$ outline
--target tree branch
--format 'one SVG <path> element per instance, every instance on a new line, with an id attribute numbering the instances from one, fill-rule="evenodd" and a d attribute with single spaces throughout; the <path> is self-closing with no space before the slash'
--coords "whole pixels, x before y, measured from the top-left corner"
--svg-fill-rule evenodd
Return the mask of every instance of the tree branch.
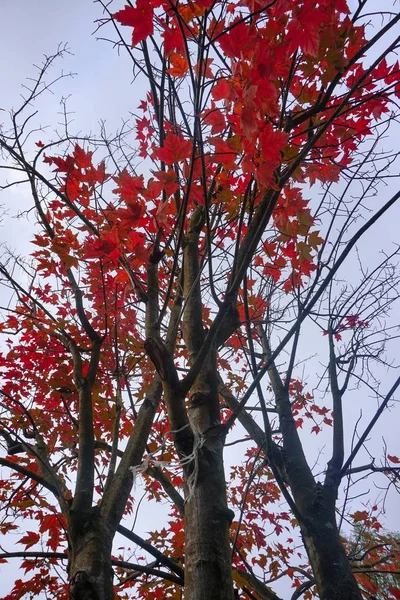
<path id="1" fill-rule="evenodd" d="M 342 395 L 339 388 L 336 364 L 336 358 L 332 330 L 329 330 L 329 374 L 331 390 L 333 401 L 333 411 L 334 415 L 333 426 L 333 443 L 332 456 L 328 464 L 325 480 L 325 485 L 334 487 L 332 491 L 333 495 L 332 501 L 336 501 L 337 490 L 341 480 L 340 473 L 344 458 L 344 433 L 343 424 L 342 401 Z"/>
<path id="2" fill-rule="evenodd" d="M 369 434 L 372 429 L 387 406 L 388 403 L 391 398 L 400 384 L 400 376 L 399 376 L 388 393 L 363 433 L 343 466 L 341 471 L 341 475 L 344 476 L 354 459 L 357 455 L 360 449 L 364 443 Z"/>
<path id="3" fill-rule="evenodd" d="M 118 533 L 122 535 L 139 546 L 155 558 L 161 563 L 177 574 L 180 578 L 184 579 L 184 570 L 174 561 L 170 558 L 166 556 L 147 542 L 142 538 L 133 532 L 122 525 L 118 525 L 117 529 Z"/>

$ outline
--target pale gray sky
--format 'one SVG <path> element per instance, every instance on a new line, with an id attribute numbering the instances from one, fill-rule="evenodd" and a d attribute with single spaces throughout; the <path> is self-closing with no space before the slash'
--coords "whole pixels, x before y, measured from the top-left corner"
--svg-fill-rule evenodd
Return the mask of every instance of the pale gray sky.
<path id="1" fill-rule="evenodd" d="M 120 119 L 130 110 L 135 110 L 140 92 L 136 87 L 131 87 L 129 62 L 123 53 L 118 59 L 110 44 L 103 41 L 98 41 L 92 33 L 96 30 L 95 20 L 102 16 L 100 6 L 89 0 L 70 0 L 66 2 L 59 0 L 1 0 L 0 49 L 0 70 L 2 74 L 0 106 L 6 108 L 17 105 L 21 85 L 25 77 L 34 76 L 33 64 L 40 64 L 43 56 L 53 54 L 60 43 L 66 43 L 73 55 L 55 65 L 53 72 L 61 71 L 78 73 L 73 80 L 64 80 L 54 91 L 54 97 L 46 97 L 47 111 L 42 116 L 43 125 L 48 115 L 50 124 L 54 125 L 53 112 L 58 110 L 60 96 L 71 96 L 71 110 L 76 111 L 76 128 L 86 131 L 97 128 L 97 122 L 104 117 L 113 129 L 120 124 Z M 97 35 L 103 35 L 102 31 Z"/>

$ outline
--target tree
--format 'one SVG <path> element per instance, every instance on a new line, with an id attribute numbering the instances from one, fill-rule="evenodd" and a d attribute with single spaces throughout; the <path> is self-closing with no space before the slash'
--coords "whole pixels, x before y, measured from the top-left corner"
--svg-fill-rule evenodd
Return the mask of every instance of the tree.
<path id="1" fill-rule="evenodd" d="M 399 562 L 398 558 L 400 546 L 398 534 L 386 532 L 378 534 L 373 528 L 376 521 L 365 515 L 359 514 L 353 537 L 349 541 L 349 555 L 355 566 L 354 570 L 360 586 L 367 596 L 372 593 L 377 600 L 383 600 L 394 597 L 399 597 Z"/>
<path id="2" fill-rule="evenodd" d="M 4 551 L 2 560 L 22 556 L 25 572 L 35 572 L 25 583 L 18 579 L 8 599 L 47 593 L 46 597 L 107 600 L 114 598 L 182 598 L 189 600 L 248 598 L 280 600 L 273 583 L 286 576 L 295 588 L 290 598 L 359 600 L 364 592 L 339 532 L 340 522 L 349 517 L 358 522 L 347 492 L 338 502 L 342 481 L 350 488 L 356 475 L 383 472 L 392 488 L 398 486 L 398 457 L 386 452 L 382 463 L 355 464 L 381 414 L 392 403 L 400 378 L 378 382 L 376 364 L 389 366 L 397 322 L 388 320 L 398 296 L 397 245 L 389 246 L 378 231 L 381 220 L 392 214 L 400 195 L 380 186 L 390 181 L 398 154 L 385 147 L 385 135 L 396 123 L 400 91 L 398 63 L 393 60 L 400 40 L 392 37 L 400 15 L 372 12 L 365 0 L 351 13 L 345 0 L 258 2 L 139 0 L 115 11 L 100 0 L 105 15 L 98 28 L 114 27 L 117 48 L 129 53 L 135 77 L 147 88 L 137 116 L 110 139 L 103 128 L 98 139 L 72 135 L 66 109 L 64 130 L 51 138 L 34 125 L 33 103 L 49 85 L 46 74 L 63 50 L 46 60 L 36 81 L 1 132 L 2 165 L 22 178 L 2 186 L 29 186 L 37 221 L 33 252 L 26 260 L 5 251 L 0 273 L 13 298 L 1 327 L 5 337 L 1 405 L 3 534 L 25 526 L 21 552 Z M 133 482 L 141 474 L 148 499 L 172 501 L 169 523 L 145 540 L 132 529 Z M 378 405 L 354 435 L 346 404 L 357 385 L 363 394 L 374 392 Z M 301 434 L 302 427 L 308 436 L 325 430 L 331 453 L 320 475 L 313 473 L 313 454 Z M 246 436 L 244 455 L 234 464 L 227 487 L 222 453 L 236 432 Z M 118 532 L 153 558 L 151 563 L 114 555 L 113 542 Z M 317 334 L 322 350 L 316 381 L 307 387 L 307 340 Z M 270 543 L 263 520 L 281 537 Z M 376 251 L 365 263 L 363 240 Z M 319 196 L 307 199 L 315 183 Z M 304 550 L 294 550 L 300 535 Z"/>

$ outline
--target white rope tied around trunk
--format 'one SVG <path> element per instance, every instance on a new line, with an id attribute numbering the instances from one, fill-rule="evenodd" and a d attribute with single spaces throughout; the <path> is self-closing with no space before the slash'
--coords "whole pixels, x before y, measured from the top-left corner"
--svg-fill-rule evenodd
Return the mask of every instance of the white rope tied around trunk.
<path id="1" fill-rule="evenodd" d="M 183 467 L 193 463 L 193 469 L 186 481 L 187 487 L 187 494 L 185 499 L 185 503 L 189 502 L 193 496 L 198 478 L 199 465 L 198 452 L 204 444 L 205 438 L 197 429 L 192 426 L 193 438 L 193 448 L 191 453 L 178 460 L 160 460 L 155 457 L 156 452 L 148 454 L 139 465 L 132 466 L 130 469 L 133 474 L 134 484 L 135 485 L 137 476 L 146 471 L 150 466 L 176 468 Z M 161 454 L 164 450 L 165 441 L 170 434 L 175 434 L 180 432 L 190 426 L 188 424 L 177 430 L 172 430 L 164 434 L 161 446 Z"/>

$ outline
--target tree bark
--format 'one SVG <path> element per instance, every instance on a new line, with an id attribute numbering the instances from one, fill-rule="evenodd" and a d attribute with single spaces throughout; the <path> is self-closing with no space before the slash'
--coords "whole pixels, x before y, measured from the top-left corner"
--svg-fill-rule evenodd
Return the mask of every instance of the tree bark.
<path id="1" fill-rule="evenodd" d="M 114 600 L 113 583 L 113 572 L 111 560 L 113 535 L 99 515 L 98 511 L 95 506 L 87 517 L 74 519 L 74 522 L 70 529 L 71 537 L 71 546 L 69 550 L 69 561 L 68 565 L 69 581 L 69 592 L 70 600 Z"/>
<path id="2" fill-rule="evenodd" d="M 210 430 L 194 461 L 185 470 L 186 495 L 185 516 L 185 534 L 186 538 L 185 559 L 185 600 L 233 600 L 233 593 L 229 529 L 234 513 L 227 507 L 222 453 L 225 434 L 220 426 Z"/>
<path id="3" fill-rule="evenodd" d="M 320 600 L 362 600 L 362 596 L 354 575 L 349 561 L 339 535 L 334 516 L 330 516 L 325 509 L 309 519 L 306 524 L 301 526 L 304 543 L 308 554 Z"/>
<path id="4" fill-rule="evenodd" d="M 229 531 L 233 513 L 227 507 L 225 478 L 223 464 L 223 450 L 226 432 L 221 424 L 216 353 L 216 349 L 211 345 L 196 378 L 190 387 L 188 409 L 188 423 L 191 434 L 191 451 L 182 453 L 184 470 L 185 502 L 185 600 L 233 600 L 233 588 Z M 199 234 L 204 224 L 204 209 L 198 206 L 191 217 L 185 241 L 183 272 L 185 307 L 182 319 L 182 328 L 190 366 L 194 363 L 205 342 L 205 333 L 203 325 L 198 246 L 199 242 Z"/>
<path id="5" fill-rule="evenodd" d="M 283 441 L 282 447 L 285 472 L 292 495 L 293 509 L 301 530 L 304 543 L 309 558 L 320 600 L 363 600 L 343 545 L 336 525 L 335 509 L 340 478 L 340 470 L 343 452 L 342 448 L 343 436 L 340 423 L 336 423 L 334 429 L 334 450 L 332 459 L 329 463 L 324 484 L 317 483 L 306 460 L 303 448 L 292 412 L 288 386 L 284 384 L 273 361 L 268 372 L 276 400 L 276 404 Z M 335 374 L 331 365 L 330 371 L 332 390 L 334 395 L 335 419 L 341 418 L 339 391 Z M 267 361 L 272 354 L 266 335 L 262 341 Z"/>

